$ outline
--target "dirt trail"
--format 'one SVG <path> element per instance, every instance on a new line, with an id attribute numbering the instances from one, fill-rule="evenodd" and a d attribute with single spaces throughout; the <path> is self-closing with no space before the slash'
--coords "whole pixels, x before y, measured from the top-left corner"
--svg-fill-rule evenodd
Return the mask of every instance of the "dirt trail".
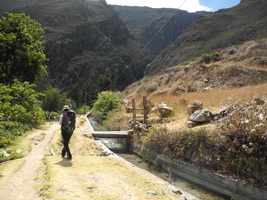
<path id="1" fill-rule="evenodd" d="M 139 200 L 144 199 L 149 200 L 160 199 L 162 200 L 179 199 L 195 200 L 198 199 L 179 188 L 177 195 L 174 190 L 178 189 L 148 172 L 137 167 L 114 155 L 107 156 L 103 147 L 90 136 L 85 137 L 84 133 L 90 133 L 88 126 L 83 118 L 78 117 L 77 129 L 75 131 L 70 145 L 73 156 L 73 160 L 62 159 L 60 153 L 62 146 L 58 142 L 61 138 L 58 123 L 53 123 L 45 130 L 36 130 L 25 139 L 31 141 L 31 152 L 24 158 L 25 162 L 21 168 L 17 165 L 18 171 L 12 175 L 8 176 L 0 176 L 0 199 L 11 200 L 33 200 L 62 199 L 85 200 L 89 199 L 100 200 Z M 55 155 L 47 155 L 51 147 L 54 147 Z M 11 161 L 10 164 L 14 165 L 17 161 Z M 5 170 L 10 169 L 8 164 Z"/>
<path id="2" fill-rule="evenodd" d="M 47 145 L 52 137 L 54 132 L 59 129 L 59 125 L 56 123 L 52 123 L 50 127 L 46 130 L 37 130 L 33 133 L 28 136 L 28 139 L 32 141 L 31 144 L 31 152 L 24 158 L 26 161 L 22 168 L 11 176 L 7 183 L 1 184 L 0 191 L 0 199 L 11 200 L 37 200 L 42 199 L 38 194 L 34 187 L 35 187 L 36 170 L 40 167 L 42 163 L 42 159 L 47 149 Z"/>

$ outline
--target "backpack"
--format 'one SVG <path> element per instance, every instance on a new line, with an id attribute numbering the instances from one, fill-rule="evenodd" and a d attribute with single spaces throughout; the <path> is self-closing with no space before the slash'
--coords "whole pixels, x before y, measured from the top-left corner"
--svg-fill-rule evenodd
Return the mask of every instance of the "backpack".
<path id="1" fill-rule="evenodd" d="M 63 120 L 65 117 L 65 122 L 63 126 L 62 124 L 61 130 L 65 132 L 73 132 L 75 128 L 76 120 L 76 116 L 75 112 L 76 111 L 71 110 L 67 111 L 67 112 L 63 114 Z"/>

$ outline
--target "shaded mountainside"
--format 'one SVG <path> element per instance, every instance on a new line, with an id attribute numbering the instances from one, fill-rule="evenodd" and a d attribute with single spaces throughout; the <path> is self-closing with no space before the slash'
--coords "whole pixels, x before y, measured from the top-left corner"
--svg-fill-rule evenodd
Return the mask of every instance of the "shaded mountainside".
<path id="1" fill-rule="evenodd" d="M 158 9 L 146 7 L 141 7 L 119 6 L 113 5 L 114 9 L 118 12 L 119 17 L 123 20 L 126 25 L 131 33 L 134 39 L 144 45 L 146 45 L 155 35 L 161 28 L 165 23 L 165 25 L 155 38 L 149 43 L 148 47 L 154 56 L 158 55 L 161 51 L 169 45 L 173 43 L 177 37 L 181 35 L 189 26 L 191 23 L 200 17 L 209 14 L 209 12 L 204 12 L 189 13 L 186 11 L 174 9 L 168 9 L 166 8 Z"/>
<path id="2" fill-rule="evenodd" d="M 168 67 L 174 66 L 193 57 L 199 56 L 205 53 L 210 53 L 216 50 L 224 48 L 236 44 L 240 44 L 245 42 L 251 40 L 267 37 L 266 30 L 267 32 L 267 9 L 265 9 L 267 5 L 267 0 L 254 0 L 252 1 L 241 1 L 241 3 L 233 8 L 220 10 L 201 18 L 192 24 L 186 32 L 182 36 L 178 37 L 176 41 L 162 52 L 152 63 L 147 66 L 145 74 L 154 74 L 160 72 L 163 66 Z"/>
<path id="3" fill-rule="evenodd" d="M 69 92 L 73 99 L 81 103 L 90 102 L 100 89 L 110 89 L 110 87 L 122 89 L 135 80 L 142 78 L 145 67 L 151 60 L 149 53 L 143 52 L 142 56 L 138 56 L 132 64 L 133 60 L 141 50 L 142 46 L 130 38 L 128 29 L 120 19 L 112 7 L 107 5 L 104 0 L 53 0 L 31 1 L 14 0 L 12 1 L 0 1 L 0 16 L 5 12 L 20 13 L 25 13 L 42 24 L 44 30 L 45 52 L 49 60 L 47 64 L 49 76 L 46 82 L 54 87 L 58 87 Z M 116 78 L 117 78 L 114 82 L 110 81 Z M 123 72 L 123 76 L 118 75 Z M 131 67 L 126 66 L 131 64 Z"/>

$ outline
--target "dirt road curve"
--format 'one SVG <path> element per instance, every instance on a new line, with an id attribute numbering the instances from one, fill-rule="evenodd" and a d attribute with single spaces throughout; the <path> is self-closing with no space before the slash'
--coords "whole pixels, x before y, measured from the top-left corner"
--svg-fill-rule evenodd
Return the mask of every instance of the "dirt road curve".
<path id="1" fill-rule="evenodd" d="M 36 130 L 33 134 L 29 135 L 29 139 L 32 141 L 31 148 L 31 152 L 24 158 L 26 161 L 22 168 L 20 170 L 13 174 L 6 184 L 1 185 L 0 190 L 0 200 L 37 200 L 42 199 L 37 193 L 34 187 L 35 183 L 34 181 L 36 177 L 36 170 L 42 163 L 42 159 L 44 156 L 45 151 L 50 140 L 53 135 L 53 132 L 60 128 L 57 123 L 52 123 L 48 130 Z"/>

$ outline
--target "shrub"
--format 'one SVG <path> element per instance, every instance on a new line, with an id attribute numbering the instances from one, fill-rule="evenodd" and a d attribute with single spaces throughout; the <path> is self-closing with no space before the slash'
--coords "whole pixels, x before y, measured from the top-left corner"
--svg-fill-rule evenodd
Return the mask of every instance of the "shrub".
<path id="1" fill-rule="evenodd" d="M 41 108 L 41 103 L 38 99 L 42 95 L 34 91 L 35 84 L 30 84 L 26 82 L 22 83 L 18 81 L 15 81 L 14 84 L 7 86 L 0 83 L 0 132 L 1 142 L 0 147 L 8 146 L 16 136 L 21 135 L 26 131 L 43 123 L 44 121 L 44 113 Z"/>
<path id="2" fill-rule="evenodd" d="M 207 55 L 209 54 L 205 54 L 200 57 L 200 61 L 198 62 L 202 63 L 206 63 L 207 64 L 211 62 L 211 61 L 215 62 L 220 60 L 219 54 L 215 54 Z"/>
<path id="3" fill-rule="evenodd" d="M 94 116 L 97 121 L 102 124 L 105 119 L 107 119 L 108 114 L 117 110 L 120 106 L 122 102 L 122 101 L 115 92 L 105 91 L 100 93 L 99 92 L 97 99 L 94 103 L 93 106 L 93 110 Z"/>
<path id="4" fill-rule="evenodd" d="M 267 112 L 266 101 L 260 101 L 258 100 L 253 103 L 247 102 L 242 102 L 232 105 L 233 112 L 219 125 L 219 129 L 210 133 L 204 129 L 193 130 L 184 129 L 186 130 L 169 131 L 166 129 L 150 129 L 148 133 L 143 133 L 143 135 L 134 137 L 135 142 L 144 153 L 151 151 L 166 155 L 174 159 L 182 160 L 194 163 L 198 165 L 219 171 L 223 173 L 242 178 L 253 184 L 255 183 L 267 185 L 266 176 L 267 178 L 267 151 L 267 125 L 266 121 L 267 117 Z"/>
<path id="5" fill-rule="evenodd" d="M 140 142 L 143 152 L 154 151 L 158 153 L 167 155 L 175 159 L 193 162 L 205 165 L 205 164 L 210 163 L 211 158 L 210 157 L 212 154 L 211 149 L 214 149 L 215 143 L 213 139 L 204 129 L 200 129 L 196 131 L 188 130 L 172 131 L 168 131 L 165 129 L 151 129 L 147 135 L 142 136 Z M 208 162 L 205 161 L 208 160 Z"/>
<path id="6" fill-rule="evenodd" d="M 87 105 L 83 105 L 83 106 L 77 109 L 76 112 L 76 113 L 81 115 L 86 114 L 90 111 L 90 107 Z"/>
<path id="7" fill-rule="evenodd" d="M 266 121 L 267 117 L 267 108 L 265 104 L 261 105 L 254 104 L 249 102 L 244 102 L 233 105 L 234 112 L 224 121 L 221 127 L 221 133 L 225 138 L 224 144 L 227 152 L 225 166 L 229 172 L 240 175 L 245 176 L 254 176 L 252 172 L 256 172 L 263 177 L 262 170 L 266 165 L 267 159 L 267 125 Z M 249 174 L 248 171 L 253 171 Z"/>

